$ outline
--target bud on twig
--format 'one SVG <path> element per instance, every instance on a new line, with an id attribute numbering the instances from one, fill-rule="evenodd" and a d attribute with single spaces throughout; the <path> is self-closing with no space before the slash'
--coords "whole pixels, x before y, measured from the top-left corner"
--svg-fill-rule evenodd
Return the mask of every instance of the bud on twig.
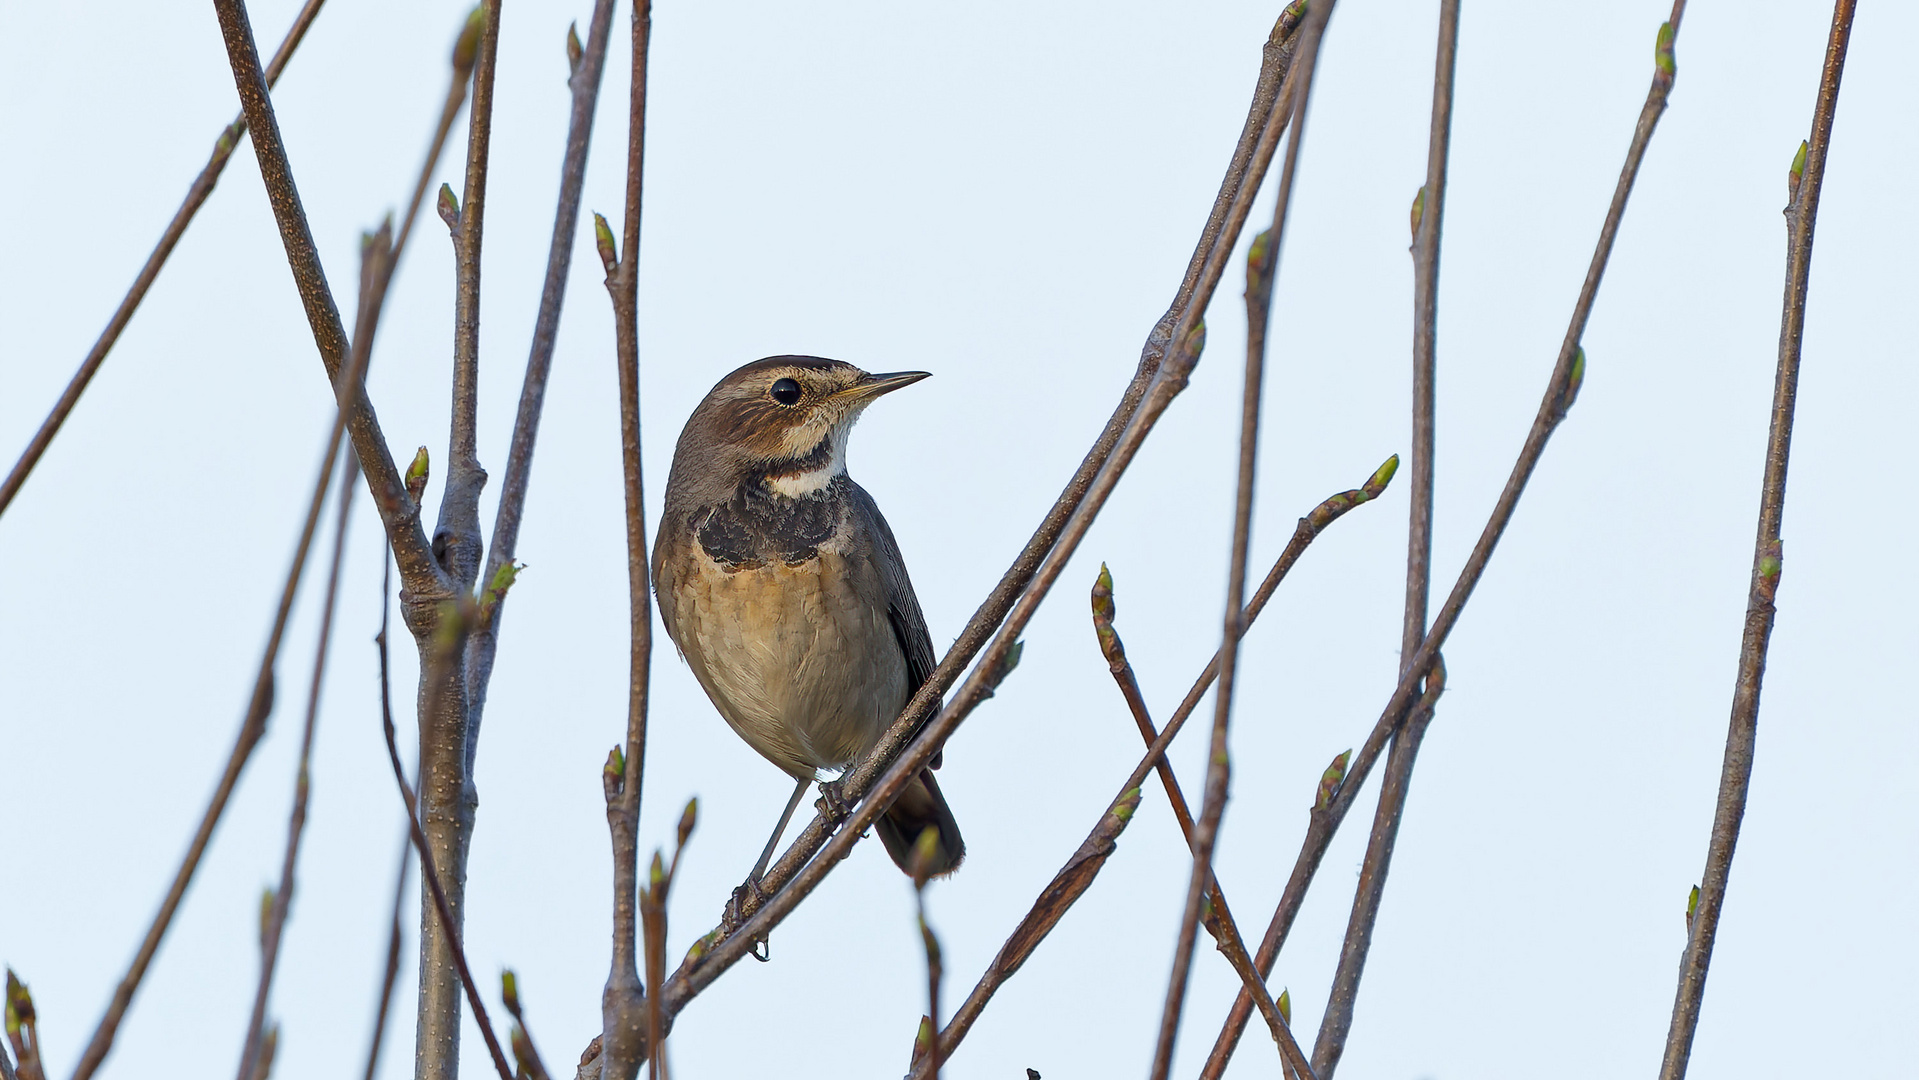
<path id="1" fill-rule="evenodd" d="M 509 562 L 501 565 L 483 593 L 479 607 L 479 618 L 482 625 L 489 624 L 495 611 L 517 579 L 518 574 L 526 568 L 523 563 Z"/>
<path id="2" fill-rule="evenodd" d="M 421 446 L 406 471 L 404 479 L 406 489 L 414 504 L 415 510 L 419 508 L 430 474 L 430 462 L 428 448 Z"/>
<path id="3" fill-rule="evenodd" d="M 1798 192 L 1804 174 L 1809 146 L 1803 139 L 1789 167 L 1789 203 L 1796 204 Z"/>
<path id="4" fill-rule="evenodd" d="M 258 928 L 260 945 L 263 950 L 266 946 L 266 939 L 276 898 L 276 891 L 270 887 L 265 887 L 262 891 L 259 908 L 259 923 Z"/>
<path id="5" fill-rule="evenodd" d="M 993 670 L 988 679 L 981 698 L 982 701 L 993 696 L 1002 682 L 1019 665 L 1023 650 L 1023 640 L 1015 640 Z"/>
<path id="6" fill-rule="evenodd" d="M 1352 751 L 1349 749 L 1335 757 L 1323 774 L 1317 787 L 1313 811 L 1318 812 L 1328 807 L 1338 791 L 1344 779 Z"/>
<path id="7" fill-rule="evenodd" d="M 617 248 L 615 238 L 604 216 L 596 212 L 593 215 L 596 247 L 604 268 L 606 279 L 611 282 L 617 269 L 618 263 Z"/>
<path id="8" fill-rule="evenodd" d="M 1676 75 L 1676 66 L 1674 52 L 1675 29 L 1670 21 L 1661 24 L 1656 37 L 1655 56 L 1656 73 L 1655 80 L 1664 86 L 1670 87 Z"/>
<path id="9" fill-rule="evenodd" d="M 1423 184 L 1418 190 L 1412 204 L 1410 214 L 1410 223 L 1412 239 L 1416 242 L 1423 216 L 1423 204 L 1426 190 Z"/>
<path id="10" fill-rule="evenodd" d="M 683 847 L 694 829 L 697 822 L 698 812 L 698 798 L 689 798 L 678 825 L 676 837 L 677 846 Z"/>
<path id="11" fill-rule="evenodd" d="M 1690 936 L 1700 897 L 1700 888 L 1696 885 L 1691 888 L 1685 914 L 1687 931 Z"/>
<path id="12" fill-rule="evenodd" d="M 1125 663 L 1124 647 L 1112 626 L 1115 615 L 1115 606 L 1113 598 L 1113 581 L 1107 565 L 1103 563 L 1091 593 L 1092 617 L 1095 631 L 1103 655 L 1116 672 L 1122 670 Z"/>
<path id="13" fill-rule="evenodd" d="M 1362 486 L 1359 493 L 1364 497 L 1355 501 L 1361 503 L 1378 498 L 1385 490 L 1395 475 L 1400 463 L 1399 455 L 1393 454 L 1382 464 Z"/>
<path id="14" fill-rule="evenodd" d="M 617 745 L 610 751 L 603 769 L 603 782 L 608 798 L 616 797 L 623 788 L 626 764 L 623 748 Z"/>
<path id="15" fill-rule="evenodd" d="M 438 195 L 436 207 L 439 216 L 451 231 L 457 231 L 460 219 L 458 199 L 448 184 L 443 183 Z"/>
<path id="16" fill-rule="evenodd" d="M 463 76 L 470 73 L 475 65 L 478 51 L 487 20 L 486 4 L 480 2 L 470 11 L 455 44 L 451 59 L 452 66 L 456 74 Z"/>
<path id="17" fill-rule="evenodd" d="M 521 1016 L 520 1002 L 517 993 L 517 980 L 515 972 L 510 969 L 503 969 L 501 973 L 501 992 L 502 1000 L 507 1010 L 517 1021 Z"/>
<path id="18" fill-rule="evenodd" d="M 1289 1025 L 1291 1024 L 1291 1011 L 1290 992 L 1288 988 L 1282 990 L 1282 993 L 1275 1003 L 1282 1019 Z"/>
<path id="19" fill-rule="evenodd" d="M 1768 604 L 1774 603 L 1782 569 L 1782 542 L 1774 539 L 1768 545 L 1758 564 L 1758 579 L 1756 586 L 1762 599 Z"/>
<path id="20" fill-rule="evenodd" d="M 570 73 L 577 75 L 582 65 L 583 51 L 577 32 L 577 22 L 569 24 L 566 40 L 566 52 L 569 65 Z"/>
<path id="21" fill-rule="evenodd" d="M 919 1062 L 931 1053 L 934 1034 L 931 1017 L 923 1015 L 916 1032 L 909 1069 L 916 1068 Z"/>
<path id="22" fill-rule="evenodd" d="M 1270 285 L 1268 270 L 1271 264 L 1269 260 L 1270 229 L 1259 232 L 1248 247 L 1246 270 L 1246 296 L 1249 302 L 1262 302 L 1269 291 Z"/>

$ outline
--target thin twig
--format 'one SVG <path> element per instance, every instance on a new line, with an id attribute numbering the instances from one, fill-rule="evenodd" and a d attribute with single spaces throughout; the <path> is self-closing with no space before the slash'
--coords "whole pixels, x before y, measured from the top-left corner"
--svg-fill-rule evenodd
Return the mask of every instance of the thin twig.
<path id="1" fill-rule="evenodd" d="M 272 628 L 257 671 L 251 701 L 224 772 L 165 899 L 74 1071 L 73 1080 L 89 1080 L 109 1053 L 119 1025 L 188 887 L 248 758 L 262 736 L 273 704 L 277 654 L 329 486 L 342 438 L 349 426 L 350 401 L 365 407 L 363 377 L 370 348 L 353 349 L 349 362 L 344 351 L 335 352 L 328 372 L 335 380 L 336 407 L 332 427 L 291 569 L 287 575 Z M 270 147 L 280 151 L 277 161 L 284 167 L 284 155 L 265 94 L 265 82 L 240 0 L 217 0 L 222 26 L 265 172 Z M 310 256 L 312 252 L 311 235 L 305 231 L 295 192 L 293 209 Z M 328 293 L 323 310 L 331 314 L 333 330 L 339 329 L 339 316 Z M 292 191 L 290 174 L 281 169 L 286 191 Z M 344 334 L 328 340 L 343 348 Z M 279 199 L 275 200 L 276 216 L 282 211 Z M 325 292 L 324 276 L 319 277 L 319 288 Z M 317 272 L 317 256 L 309 264 Z M 302 261 L 289 254 L 297 266 Z"/>
<path id="2" fill-rule="evenodd" d="M 1297 39 L 1298 13 L 1288 6 L 1263 47 L 1262 64 L 1245 124 L 1208 218 L 1171 305 L 1149 333 L 1137 367 L 1110 419 L 1035 532 L 936 668 L 865 760 L 843 778 L 841 792 L 847 805 L 868 793 L 875 780 L 892 764 L 1028 590 L 1108 463 L 1113 459 L 1123 435 L 1139 413 L 1170 352 L 1189 349 L 1204 339 L 1198 318 L 1208 304 L 1277 144 L 1276 106 Z M 766 895 L 776 894 L 818 852 L 841 825 L 840 817 L 822 812 L 765 873 L 761 883 Z M 721 923 L 722 936 L 729 935 L 760 906 L 755 895 Z M 1006 653 L 1003 645 L 982 667 L 998 671 Z M 683 963 L 673 984 L 681 987 L 692 972 L 692 963 Z M 1183 376 L 1172 383 L 1183 387 Z"/>
<path id="3" fill-rule="evenodd" d="M 397 747 L 396 731 L 388 701 L 383 697 L 382 722 L 386 746 L 395 781 L 406 808 L 410 835 L 421 866 L 423 881 L 432 900 L 439 927 L 450 947 L 450 960 L 468 1000 L 501 1080 L 514 1080 L 469 967 L 464 951 L 461 936 L 426 836 L 420 825 L 420 805 L 411 786 L 406 782 Z M 442 619 L 440 634 L 431 658 L 431 663 L 445 668 L 456 654 L 471 612 L 454 609 Z M 388 644 L 384 629 L 377 639 L 382 682 L 388 681 Z M 447 683 L 442 673 L 441 677 L 425 679 L 426 685 L 437 690 Z"/>
<path id="4" fill-rule="evenodd" d="M 515 559 L 518 535 L 525 505 L 534 450 L 579 223 L 581 192 L 613 13 L 613 0 L 596 0 L 585 49 L 574 63 L 569 81 L 572 92 L 571 112 L 548 262 L 526 370 L 511 440 L 483 580 L 490 582 Z M 495 659 L 504 604 L 500 602 L 469 640 L 465 671 L 468 707 L 466 746 L 468 774 L 473 770 L 486 696 Z"/>
<path id="5" fill-rule="evenodd" d="M 629 595 L 629 693 L 625 743 L 610 762 L 603 783 L 613 863 L 612 929 L 608 977 L 602 994 L 601 1075 L 610 1080 L 632 1080 L 650 1047 L 657 1056 L 666 1021 L 660 1010 L 659 981 L 651 979 L 654 959 L 649 937 L 647 961 L 650 982 L 643 988 L 639 972 L 642 893 L 637 881 L 638 835 L 647 738 L 652 619 L 643 486 L 637 328 L 637 280 L 643 188 L 647 81 L 650 50 L 650 0 L 634 0 L 630 28 L 630 82 L 626 174 L 621 245 L 617 251 L 612 231 L 602 215 L 594 214 L 596 250 L 601 259 L 615 327 Z M 663 1067 L 663 1057 L 655 1056 L 655 1076 Z M 663 927 L 658 961 L 663 965 Z"/>
<path id="6" fill-rule="evenodd" d="M 518 991 L 516 974 L 511 969 L 502 971 L 502 999 L 513 1021 L 510 1031 L 510 1042 L 519 1071 L 526 1080 L 550 1080 L 550 1075 L 534 1043 L 524 1016 Z"/>
<path id="7" fill-rule="evenodd" d="M 1460 0 L 1440 0 L 1427 176 L 1415 203 L 1413 227 L 1414 303 L 1411 481 L 1407 566 L 1401 657 L 1411 659 L 1424 639 L 1430 589 L 1433 516 L 1437 294 L 1458 33 Z M 1357 995 L 1380 907 L 1413 767 L 1433 710 L 1425 707 L 1394 734 L 1374 822 L 1338 964 L 1315 1045 L 1313 1067 L 1321 1080 L 1329 1080 L 1341 1058 L 1351 1026 Z M 1444 682 L 1437 663 L 1431 678 Z"/>
<path id="8" fill-rule="evenodd" d="M 1782 566 L 1781 531 L 1816 218 L 1838 96 L 1855 9 L 1854 0 L 1836 0 L 1809 139 L 1801 145 L 1789 173 L 1789 202 L 1785 210 L 1788 233 L 1787 265 L 1776 376 L 1753 561 L 1727 741 L 1704 873 L 1698 888 L 1698 901 L 1688 920 L 1688 933 L 1660 1075 L 1661 1080 L 1681 1080 L 1686 1074 L 1732 862 L 1746 804 L 1755 748 L 1759 703 Z"/>
<path id="9" fill-rule="evenodd" d="M 482 3 L 474 7 L 465 18 L 451 54 L 451 74 L 447 93 L 424 164 L 417 178 L 402 225 L 394 243 L 394 264 L 397 269 L 400 254 L 404 251 L 420 208 L 431 183 L 432 174 L 440 158 L 460 109 L 465 102 L 485 23 L 485 9 Z"/>
<path id="10" fill-rule="evenodd" d="M 295 872 L 310 799 L 310 765 L 344 555 L 356 469 L 349 450 L 341 464 L 342 476 L 335 534 L 302 733 L 288 832 L 279 883 L 261 935 L 261 969 L 236 1079 L 248 1080 L 262 1069 L 261 1043 L 266 1027 L 266 1009 L 295 885 Z M 366 260 L 369 270 L 378 275 L 377 264 L 385 260 L 384 236 Z"/>
<path id="11" fill-rule="evenodd" d="M 1212 873 L 1211 861 L 1227 798 L 1230 773 L 1228 731 L 1234 693 L 1250 537 L 1262 389 L 1272 285 L 1283 244 L 1319 51 L 1335 0 L 1314 4 L 1301 31 L 1296 62 L 1287 79 L 1291 127 L 1271 228 L 1251 246 L 1246 294 L 1248 329 L 1236 495 L 1215 712 L 1201 812 L 1195 830 L 1188 887 L 1151 1072 L 1152 1080 L 1167 1080 L 1184 1005 L 1201 912 Z"/>
<path id="12" fill-rule="evenodd" d="M 1138 798 L 1140 784 L 1164 759 L 1165 751 L 1216 679 L 1220 658 L 1217 651 L 1123 784 L 1119 794 L 1079 848 L 1016 929 L 941 1036 L 942 1056 L 949 1058 L 998 987 L 1013 974 L 1092 881 Z M 1243 626 L 1251 627 L 1295 564 L 1318 535 L 1353 508 L 1379 498 L 1391 480 L 1399 462 L 1396 456 L 1389 458 L 1361 488 L 1339 493 L 1323 501 L 1298 523 L 1291 539 L 1244 609 Z M 1118 811 L 1121 821 L 1111 820 Z"/>
<path id="13" fill-rule="evenodd" d="M 1508 479 L 1479 538 L 1420 647 L 1404 664 L 1397 686 L 1334 796 L 1312 812 L 1302 849 L 1256 957 L 1262 975 L 1268 975 L 1327 848 L 1361 786 L 1395 730 L 1422 693 L 1421 686 L 1486 567 L 1551 437 L 1575 400 L 1584 377 L 1585 357 L 1579 344 L 1600 285 L 1637 173 L 1674 81 L 1671 48 L 1685 0 L 1676 0 L 1672 19 L 1661 27 L 1657 40 L 1653 82 L 1638 121 L 1588 269 L 1538 411 Z M 1239 995 L 1201 1075 L 1216 1079 L 1225 1067 L 1251 1010 L 1250 1001 Z"/>
<path id="14" fill-rule="evenodd" d="M 0 514 L 3 514 L 53 440 L 122 333 L 201 206 L 208 200 L 247 126 L 244 113 L 222 129 L 209 160 L 189 188 L 187 194 L 134 281 L 60 397 L 5 479 L 0 482 Z M 275 85 L 325 0 L 307 0 L 264 71 L 268 88 Z"/>
<path id="15" fill-rule="evenodd" d="M 1257 972 L 1216 875 L 1210 875 L 1207 897 L 1201 920 L 1261 1011 L 1289 1073 L 1296 1064 L 1305 1066 L 1307 1059 L 1294 1040 L 1288 1023 Z M 1122 641 L 1113 626 L 1116 613 L 1111 573 L 1104 564 L 1092 592 L 1093 624 L 1103 653 L 1147 747 L 1151 747 L 1160 733 L 1152 719 Z M 1169 762 L 1162 757 L 1154 765 L 1190 852 L 1197 850 L 1195 825 L 1182 790 Z"/>

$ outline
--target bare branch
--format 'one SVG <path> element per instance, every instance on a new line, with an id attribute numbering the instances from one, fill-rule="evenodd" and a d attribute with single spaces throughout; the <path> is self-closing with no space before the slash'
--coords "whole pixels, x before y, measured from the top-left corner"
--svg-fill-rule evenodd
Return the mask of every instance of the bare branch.
<path id="1" fill-rule="evenodd" d="M 209 160 L 195 180 L 135 280 L 60 397 L 5 479 L 0 481 L 0 514 L 3 514 L 53 440 L 122 333 L 201 206 L 207 201 L 247 126 L 244 113 L 221 131 Z M 274 86 L 325 0 L 307 0 L 264 71 L 268 88 Z"/>
<path id="2" fill-rule="evenodd" d="M 1218 946 L 1261 1011 L 1289 1072 L 1296 1066 L 1305 1067 L 1307 1059 L 1294 1040 L 1289 1025 L 1254 966 L 1216 875 L 1209 875 L 1208 891 L 1200 922 L 1216 939 Z M 1160 735 L 1150 715 L 1122 641 L 1112 625 L 1116 615 L 1111 574 L 1103 564 L 1092 593 L 1094 625 L 1101 649 L 1148 749 Z M 1195 825 L 1182 790 L 1169 764 L 1162 756 L 1154 765 L 1190 852 L 1197 850 Z"/>
<path id="3" fill-rule="evenodd" d="M 1233 699 L 1250 536 L 1262 388 L 1272 287 L 1283 242 L 1320 46 L 1335 0 L 1314 3 L 1301 30 L 1297 60 L 1287 77 L 1283 99 L 1293 118 L 1271 229 L 1251 245 L 1246 293 L 1248 329 L 1237 487 L 1229 562 L 1229 576 L 1213 730 L 1201 813 L 1195 829 L 1188 892 L 1178 931 L 1176 949 L 1151 1072 L 1152 1080 L 1167 1080 L 1183 1008 L 1202 907 L 1212 874 L 1211 860 L 1223 815 L 1230 775 L 1228 731 Z"/>
<path id="4" fill-rule="evenodd" d="M 345 332 L 312 238 L 278 128 L 242 0 L 214 0 L 222 31 L 269 198 L 294 277 L 328 377 L 337 380 L 348 355 Z M 405 589 L 430 604 L 451 594 L 451 586 L 441 572 L 418 521 L 418 509 L 408 497 L 363 385 L 355 384 L 348 424 L 354 446 L 394 551 Z"/>
<path id="5" fill-rule="evenodd" d="M 1661 1080 L 1682 1080 L 1687 1069 L 1733 857 L 1745 808 L 1756 742 L 1757 717 L 1781 570 L 1781 530 L 1816 217 L 1855 6 L 1854 0 L 1836 0 L 1809 139 L 1801 145 L 1789 173 L 1787 268 L 1775 386 L 1754 555 L 1729 729 L 1705 869 L 1698 890 L 1698 903 L 1688 921 L 1688 935 L 1660 1074 Z"/>
<path id="6" fill-rule="evenodd" d="M 449 943 L 450 963 L 467 998 L 501 1080 L 514 1080 L 467 962 L 460 932 L 427 838 L 420 824 L 422 811 L 411 787 L 407 784 L 398 753 L 395 727 L 388 701 L 383 697 L 382 724 L 391 767 L 407 812 L 409 833 L 421 865 L 423 882 L 432 901 L 431 906 L 443 939 Z M 453 665 L 472 614 L 470 602 L 464 612 L 454 605 L 445 614 L 428 663 L 443 669 Z M 383 684 L 388 679 L 388 644 L 384 629 L 377 639 Z M 432 672 L 422 682 L 432 692 L 448 684 L 444 671 Z M 419 1053 L 424 1062 L 432 1060 L 424 1044 Z M 440 1064 L 457 1068 L 457 1061 L 445 1060 Z"/>
<path id="7" fill-rule="evenodd" d="M 341 466 L 343 472 L 335 534 L 301 740 L 289 825 L 279 884 L 261 936 L 261 969 L 236 1080 L 248 1080 L 267 1067 L 261 1044 L 266 1028 L 266 1008 L 295 885 L 295 871 L 307 814 L 310 791 L 310 765 L 344 555 L 356 468 L 349 450 Z M 380 267 L 386 260 L 386 238 L 384 234 L 370 246 L 365 262 L 371 277 L 385 277 Z"/>
<path id="8" fill-rule="evenodd" d="M 586 49 L 571 66 L 572 106 L 556 211 L 544 284 L 510 447 L 483 580 L 489 581 L 514 561 L 536 441 L 579 220 L 581 192 L 612 18 L 613 0 L 596 0 Z M 473 770 L 485 702 L 495 657 L 503 605 L 498 605 L 470 637 L 466 662 L 468 713 L 466 746 L 468 774 Z"/>
<path id="9" fill-rule="evenodd" d="M 1404 660 L 1400 681 L 1331 801 L 1313 812 L 1302 849 L 1256 957 L 1262 975 L 1268 975 L 1326 850 L 1362 784 L 1396 728 L 1422 692 L 1421 685 L 1479 581 L 1551 437 L 1576 399 L 1584 375 L 1585 357 L 1580 342 L 1640 165 L 1672 87 L 1671 44 L 1685 0 L 1677 0 L 1672 20 L 1662 26 L 1657 39 L 1654 76 L 1559 353 L 1537 413 L 1518 458 L 1480 536 L 1426 637 L 1411 658 Z M 1250 1013 L 1251 1003 L 1243 994 L 1237 999 L 1201 1076 L 1215 1079 L 1222 1073 Z"/>
<path id="10" fill-rule="evenodd" d="M 654 950 L 648 945 L 649 991 L 643 991 L 638 969 L 637 846 L 647 738 L 652 620 L 642 469 L 637 328 L 637 269 L 643 192 L 647 78 L 650 49 L 650 0 L 634 0 L 630 29 L 630 78 L 626 184 L 624 201 L 622 249 L 615 252 L 612 232 L 603 218 L 595 214 L 595 238 L 614 315 L 629 588 L 629 689 L 626 739 L 604 780 L 607 816 L 613 857 L 612 936 L 608 978 L 602 994 L 602 1076 L 610 1080 L 632 1080 L 649 1048 L 655 1053 L 655 1078 L 664 1066 L 658 1050 L 669 1018 L 661 1013 L 660 980 L 653 978 Z M 662 909 L 660 951 L 664 948 L 664 913 Z"/>
<path id="11" fill-rule="evenodd" d="M 1411 485 L 1406 586 L 1401 656 L 1410 659 L 1424 638 L 1430 593 L 1434 468 L 1437 293 L 1458 34 L 1460 0 L 1440 0 L 1427 179 L 1416 198 L 1413 226 L 1414 302 Z M 1354 1006 L 1380 904 L 1414 763 L 1433 710 L 1424 708 L 1394 735 L 1374 824 L 1338 966 L 1316 1042 L 1313 1065 L 1321 1080 L 1329 1080 L 1341 1057 L 1352 1022 Z M 1437 664 L 1432 680 L 1444 679 Z M 1429 697 L 1438 697 L 1429 682 Z"/>
<path id="12" fill-rule="evenodd" d="M 110 1050 L 118 1027 L 180 903 L 250 754 L 263 734 L 273 701 L 277 654 L 332 476 L 332 467 L 349 424 L 350 402 L 369 425 L 356 433 L 356 445 L 364 433 L 386 453 L 365 397 L 363 379 L 370 348 L 370 335 L 342 369 L 343 352 L 328 352 L 343 346 L 344 336 L 299 207 L 265 91 L 265 82 L 240 0 L 216 0 L 222 27 L 269 188 L 304 300 L 312 297 L 307 311 L 335 382 L 336 410 L 331 432 L 296 551 L 256 676 L 251 701 L 226 767 L 168 893 L 75 1070 L 73 1080 L 89 1080 Z M 377 318 L 373 303 L 363 310 Z"/>
<path id="13" fill-rule="evenodd" d="M 997 988 L 1009 978 L 1090 884 L 1136 804 L 1142 782 L 1164 759 L 1165 750 L 1216 679 L 1220 657 L 1216 652 L 1125 782 L 1110 808 L 1103 813 L 1086 840 L 1039 898 L 941 1035 L 942 1055 L 949 1058 Z M 1294 535 L 1245 608 L 1242 624 L 1250 628 L 1304 551 L 1323 530 L 1353 508 L 1380 497 L 1399 465 L 1396 455 L 1380 466 L 1363 487 L 1337 494 L 1324 501 L 1298 522 Z"/>

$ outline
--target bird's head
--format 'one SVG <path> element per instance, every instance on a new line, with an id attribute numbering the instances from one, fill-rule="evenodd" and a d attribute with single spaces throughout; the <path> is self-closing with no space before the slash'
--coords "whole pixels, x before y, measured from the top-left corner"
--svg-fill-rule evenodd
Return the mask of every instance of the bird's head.
<path id="1" fill-rule="evenodd" d="M 929 372 L 868 373 L 846 362 L 806 356 L 775 356 L 748 364 L 723 377 L 697 407 L 682 436 L 675 463 L 676 479 L 684 463 L 730 486 L 752 478 L 762 478 L 770 489 L 793 498 L 816 491 L 844 472 L 847 435 L 863 409 L 880 396 L 928 377 Z"/>

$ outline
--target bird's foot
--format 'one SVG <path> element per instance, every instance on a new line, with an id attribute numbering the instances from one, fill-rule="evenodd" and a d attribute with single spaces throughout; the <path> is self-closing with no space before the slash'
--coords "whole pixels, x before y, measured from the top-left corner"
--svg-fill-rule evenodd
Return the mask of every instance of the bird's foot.
<path id="1" fill-rule="evenodd" d="M 853 808 L 843 795 L 844 777 L 829 781 L 819 781 L 820 798 L 815 803 L 816 809 L 828 816 L 835 825 L 844 822 Z"/>

